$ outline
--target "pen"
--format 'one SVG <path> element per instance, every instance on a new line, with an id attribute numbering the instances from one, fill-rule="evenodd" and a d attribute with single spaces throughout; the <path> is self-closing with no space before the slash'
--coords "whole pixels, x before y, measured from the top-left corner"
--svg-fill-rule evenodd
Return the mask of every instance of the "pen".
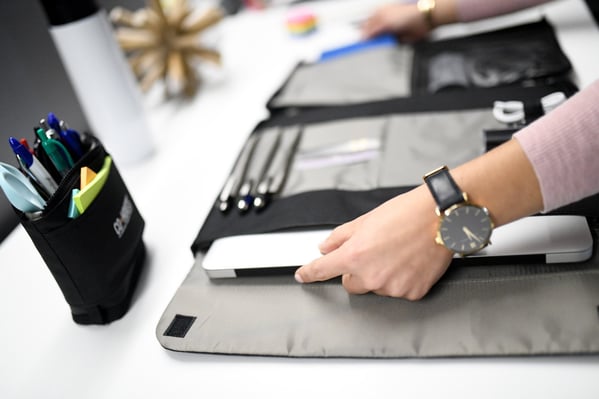
<path id="1" fill-rule="evenodd" d="M 238 195 L 237 207 L 240 212 L 244 212 L 247 211 L 252 203 L 253 198 L 251 194 L 253 182 L 253 180 L 249 179 L 242 184 L 239 190 Z"/>
<path id="2" fill-rule="evenodd" d="M 270 177 L 267 192 L 265 196 L 266 201 L 260 206 L 263 208 L 267 206 L 270 199 L 281 191 L 287 179 L 294 157 L 295 153 L 300 141 L 303 129 L 301 127 L 297 127 L 295 131 L 290 133 L 286 133 L 282 135 L 283 137 L 281 147 L 272 163 L 268 173 Z"/>
<path id="3" fill-rule="evenodd" d="M 50 127 L 45 118 L 41 118 L 39 122 L 39 127 L 41 127 L 45 131 L 49 129 L 50 129 Z"/>
<path id="4" fill-rule="evenodd" d="M 36 133 L 41 141 L 42 148 L 46 153 L 58 171 L 62 176 L 66 175 L 69 169 L 73 167 L 74 163 L 70 155 L 62 143 L 57 140 L 50 138 L 48 138 L 42 128 L 37 129 Z"/>
<path id="5" fill-rule="evenodd" d="M 272 175 L 268 173 L 271 168 L 281 140 L 281 129 L 279 129 L 269 151 L 268 155 L 265 159 L 257 186 L 254 194 L 253 195 L 253 205 L 258 210 L 262 209 L 267 203 L 269 194 L 268 190 L 272 180 Z"/>
<path id="6" fill-rule="evenodd" d="M 28 139 L 22 138 L 18 141 L 32 154 L 34 154 L 34 152 L 32 148 L 30 146 L 27 140 Z"/>
<path id="7" fill-rule="evenodd" d="M 79 159 L 83 155 L 83 151 L 81 145 L 79 134 L 75 130 L 69 129 L 65 122 L 61 120 L 53 113 L 49 111 L 46 121 L 50 128 L 57 132 L 57 137 L 66 147 L 70 152 L 75 159 Z"/>
<path id="8" fill-rule="evenodd" d="M 252 172 L 253 176 L 242 183 L 241 187 L 239 190 L 237 202 L 237 209 L 241 212 L 246 212 L 256 201 L 256 196 L 259 192 L 253 187 L 266 178 L 266 173 L 275 154 L 281 138 L 279 134 L 273 139 L 261 133 L 260 135 L 256 134 L 257 138 L 254 147 L 265 147 L 266 156 L 264 157 L 260 156 L 261 165 L 256 163 L 255 167 L 259 168 L 256 175 Z M 258 198 L 258 203 L 262 202 L 263 198 Z M 252 152 L 256 152 L 255 148 Z"/>
<path id="9" fill-rule="evenodd" d="M 19 155 L 15 155 L 19 166 L 19 170 L 28 177 L 29 180 L 32 184 L 36 190 L 42 197 L 45 200 L 49 199 L 51 195 L 40 183 L 30 170 L 28 169 L 23 161 Z"/>
<path id="10" fill-rule="evenodd" d="M 61 138 L 76 159 L 80 158 L 84 152 L 82 147 L 81 138 L 79 134 L 76 130 L 71 129 L 67 126 L 66 122 L 61 120 L 59 123 L 60 128 L 59 133 Z"/>
<path id="11" fill-rule="evenodd" d="M 9 143 L 17 158 L 26 171 L 30 172 L 34 180 L 51 196 L 56 190 L 58 186 L 54 179 L 52 177 L 37 158 L 32 154 L 29 151 L 20 141 L 13 137 L 9 137 Z"/>
<path id="12" fill-rule="evenodd" d="M 49 128 L 53 129 L 58 132 L 61 130 L 60 124 L 59 120 L 54 113 L 50 112 L 49 112 L 47 116 L 46 122 Z"/>
<path id="13" fill-rule="evenodd" d="M 230 208 L 231 200 L 240 189 L 240 183 L 244 178 L 246 173 L 253 153 L 256 140 L 256 135 L 251 135 L 242 150 L 217 200 L 217 207 L 222 212 L 227 212 Z"/>
<path id="14" fill-rule="evenodd" d="M 36 157 L 49 173 L 51 175 L 55 182 L 60 182 L 62 177 L 42 147 L 42 143 L 36 132 L 35 140 L 33 144 L 33 153 Z M 33 128 L 35 133 L 39 127 Z"/>
<path id="15" fill-rule="evenodd" d="M 239 179 L 240 186 L 237 195 L 237 210 L 242 213 L 247 211 L 250 207 L 253 201 L 252 192 L 252 187 L 254 184 L 254 180 L 250 178 L 246 180 L 246 176 L 252 162 L 252 159 L 257 146 L 258 146 L 258 135 L 254 134 L 253 133 L 252 137 L 252 142 L 248 144 L 250 144 L 250 149 L 248 152 L 248 156 L 245 162 L 245 166 Z"/>

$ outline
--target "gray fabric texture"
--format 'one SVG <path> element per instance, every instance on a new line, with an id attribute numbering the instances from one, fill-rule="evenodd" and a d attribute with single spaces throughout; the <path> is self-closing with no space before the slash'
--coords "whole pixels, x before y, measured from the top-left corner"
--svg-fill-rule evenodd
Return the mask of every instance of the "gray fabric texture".
<path id="1" fill-rule="evenodd" d="M 412 186 L 421 184 L 423 174 L 444 164 L 453 167 L 468 161 L 485 152 L 483 129 L 496 129 L 502 127 L 493 117 L 489 109 L 466 111 L 411 113 L 362 118 L 355 118 L 308 125 L 304 126 L 294 162 L 285 185 L 281 193 L 282 197 L 320 189 L 363 190 L 390 187 Z M 314 154 L 315 149 L 335 150 L 328 158 L 311 156 L 311 160 L 325 161 L 321 167 L 300 168 L 306 157 L 301 154 Z M 361 151 L 358 144 L 353 153 L 342 153 L 340 146 L 359 142 L 367 139 L 371 145 L 379 143 L 375 150 Z M 263 132 L 264 137 L 275 133 L 274 128 Z"/>
<path id="2" fill-rule="evenodd" d="M 587 263 L 564 265 L 522 265 L 451 267 L 449 271 L 423 300 L 415 302 L 372 295 L 348 295 L 338 280 L 306 285 L 297 284 L 292 276 L 239 278 L 235 279 L 210 280 L 201 267 L 201 254 L 164 313 L 156 328 L 156 336 L 163 347 L 174 351 L 294 357 L 346 357 L 369 358 L 440 357 L 577 354 L 599 353 L 599 259 L 596 253 Z M 197 317 L 184 338 L 163 335 L 176 314 Z"/>
<path id="3" fill-rule="evenodd" d="M 366 50 L 356 53 L 318 63 L 303 65 L 293 73 L 290 79 L 278 94 L 272 100 L 271 105 L 278 107 L 350 104 L 380 100 L 398 97 L 406 97 L 410 95 L 410 80 L 413 49 L 407 46 L 386 46 Z"/>

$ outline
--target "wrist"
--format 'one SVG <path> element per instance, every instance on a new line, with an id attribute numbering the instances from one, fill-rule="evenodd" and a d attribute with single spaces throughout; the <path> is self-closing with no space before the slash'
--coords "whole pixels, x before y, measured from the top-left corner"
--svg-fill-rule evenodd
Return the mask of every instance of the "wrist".
<path id="1" fill-rule="evenodd" d="M 431 30 L 439 26 L 457 22 L 457 16 L 455 0 L 417 0 L 416 7 L 430 30 Z"/>
<path id="2" fill-rule="evenodd" d="M 503 225 L 515 220 L 542 211 L 543 201 L 538 181 L 533 168 L 517 140 L 513 139 L 473 160 L 452 170 L 453 176 L 462 189 L 469 194 L 471 200 L 488 208 L 496 227 Z"/>
<path id="3" fill-rule="evenodd" d="M 416 7 L 419 12 L 424 20 L 428 28 L 432 29 L 436 27 L 434 13 L 436 6 L 436 0 L 417 0 Z"/>

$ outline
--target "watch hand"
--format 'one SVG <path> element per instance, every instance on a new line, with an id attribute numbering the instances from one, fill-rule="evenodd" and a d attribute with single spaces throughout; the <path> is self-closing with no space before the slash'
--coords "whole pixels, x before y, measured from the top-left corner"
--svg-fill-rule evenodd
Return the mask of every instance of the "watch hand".
<path id="1" fill-rule="evenodd" d="M 469 229 L 465 226 L 463 226 L 462 229 L 466 235 L 469 239 L 479 241 L 477 242 L 482 242 L 482 241 L 479 237 L 472 233 L 470 229 Z"/>

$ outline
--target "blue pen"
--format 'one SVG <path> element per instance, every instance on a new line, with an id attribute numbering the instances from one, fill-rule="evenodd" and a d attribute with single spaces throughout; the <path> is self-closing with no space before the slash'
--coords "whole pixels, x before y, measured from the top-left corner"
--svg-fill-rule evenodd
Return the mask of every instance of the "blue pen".
<path id="1" fill-rule="evenodd" d="M 65 122 L 58 119 L 54 113 L 49 112 L 47 118 L 47 123 L 51 129 L 55 130 L 58 134 L 60 139 L 70 152 L 73 157 L 77 160 L 83 155 L 83 150 L 81 144 L 80 138 L 78 132 L 67 127 Z"/>
<path id="2" fill-rule="evenodd" d="M 48 171 L 44 167 L 40 161 L 32 154 L 29 151 L 20 141 L 13 137 L 9 137 L 9 143 L 13 151 L 22 165 L 24 167 L 32 174 L 35 179 L 49 195 L 52 195 L 56 190 L 58 186 Z"/>
<path id="3" fill-rule="evenodd" d="M 49 127 L 49 128 L 53 129 L 58 132 L 61 130 L 60 126 L 60 122 L 59 120 L 54 113 L 50 112 L 49 112 L 47 116 L 46 122 Z"/>
<path id="4" fill-rule="evenodd" d="M 59 131 L 60 138 L 63 141 L 74 156 L 74 158 L 79 159 L 84 153 L 81 143 L 80 137 L 78 132 L 72 129 L 64 128 Z M 61 126 L 64 124 L 61 120 Z"/>

